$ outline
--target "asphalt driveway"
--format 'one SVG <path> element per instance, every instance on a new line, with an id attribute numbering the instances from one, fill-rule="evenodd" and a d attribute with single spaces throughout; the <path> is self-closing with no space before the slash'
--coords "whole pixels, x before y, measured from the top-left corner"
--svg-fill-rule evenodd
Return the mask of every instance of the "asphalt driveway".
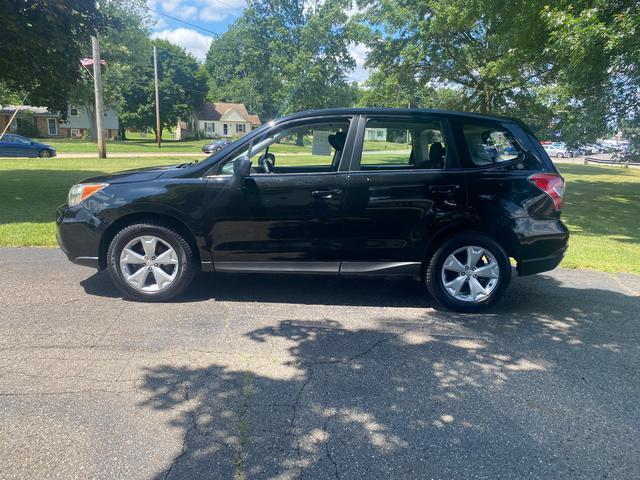
<path id="1" fill-rule="evenodd" d="M 203 276 L 188 295 L 170 304 L 142 304 L 121 300 L 105 274 L 71 265 L 54 249 L 0 249 L 0 478 L 217 479 L 273 479 L 554 478 L 640 478 L 640 277 L 631 275 L 558 270 L 550 274 L 515 279 L 504 301 L 494 310 L 484 315 L 461 315 L 437 310 L 418 284 L 408 280 L 289 277 L 217 274 Z"/>

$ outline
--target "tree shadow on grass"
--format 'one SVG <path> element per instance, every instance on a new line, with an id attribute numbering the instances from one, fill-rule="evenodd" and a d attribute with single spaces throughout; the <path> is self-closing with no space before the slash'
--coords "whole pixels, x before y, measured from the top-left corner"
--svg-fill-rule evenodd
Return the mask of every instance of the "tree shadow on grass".
<path id="1" fill-rule="evenodd" d="M 219 355 L 203 367 L 182 367 L 166 364 L 146 369 L 140 389 L 148 397 L 141 404 L 158 410 L 173 409 L 177 415 L 171 426 L 181 429 L 184 446 L 158 478 L 484 478 L 593 478 L 603 475 L 631 479 L 640 467 L 640 460 L 629 447 L 640 432 L 637 420 L 637 347 L 630 341 L 639 334 L 635 314 L 638 299 L 609 290 L 569 288 L 550 277 L 540 277 L 531 282 L 526 300 L 511 294 L 497 311 L 483 315 L 428 313 L 417 323 L 390 314 L 367 326 L 349 326 L 349 319 L 320 317 L 314 321 L 284 318 L 271 325 L 245 333 L 256 353 L 243 365 Z M 377 304 L 371 291 L 371 300 L 362 304 Z M 270 355 L 259 355 L 266 347 Z"/>

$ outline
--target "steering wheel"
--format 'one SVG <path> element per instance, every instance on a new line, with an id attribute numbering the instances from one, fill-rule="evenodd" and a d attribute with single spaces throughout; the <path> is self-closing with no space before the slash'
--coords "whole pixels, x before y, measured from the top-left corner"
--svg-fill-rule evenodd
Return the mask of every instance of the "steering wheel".
<path id="1" fill-rule="evenodd" d="M 265 173 L 271 173 L 274 171 L 275 161 L 275 155 L 267 152 L 260 156 L 258 160 L 258 164 L 262 167 Z"/>

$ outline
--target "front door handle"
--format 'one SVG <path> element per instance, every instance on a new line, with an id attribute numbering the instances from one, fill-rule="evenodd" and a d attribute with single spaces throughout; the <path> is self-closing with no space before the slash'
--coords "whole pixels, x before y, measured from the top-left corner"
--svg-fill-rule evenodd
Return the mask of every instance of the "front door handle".
<path id="1" fill-rule="evenodd" d="M 338 189 L 328 189 L 326 190 L 318 190 L 312 191 L 312 195 L 314 198 L 321 199 L 327 199 L 325 200 L 336 198 L 341 196 L 342 194 L 342 190 Z"/>
<path id="2" fill-rule="evenodd" d="M 450 184 L 452 185 L 433 185 L 429 187 L 429 191 L 431 192 L 438 193 L 452 193 L 457 190 L 460 189 L 460 185 L 454 184 Z"/>

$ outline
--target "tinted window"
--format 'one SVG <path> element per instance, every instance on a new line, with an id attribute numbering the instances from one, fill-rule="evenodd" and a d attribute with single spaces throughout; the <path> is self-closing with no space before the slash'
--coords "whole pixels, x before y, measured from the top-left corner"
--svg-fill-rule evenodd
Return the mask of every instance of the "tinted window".
<path id="1" fill-rule="evenodd" d="M 13 138 L 13 142 L 16 143 L 25 145 L 29 145 L 31 142 L 31 141 L 25 138 L 17 136 L 14 136 Z"/>
<path id="2" fill-rule="evenodd" d="M 361 170 L 393 170 L 416 169 L 444 169 L 447 148 L 441 123 L 436 120 L 427 120 L 419 122 L 396 119 L 383 120 L 379 119 L 368 119 L 365 131 L 360 167 Z"/>
<path id="3" fill-rule="evenodd" d="M 233 163 L 241 156 L 251 156 L 253 173 L 298 173 L 329 172 L 337 170 L 340 159 L 345 143 L 349 125 L 348 121 L 322 122 L 280 128 L 268 131 L 263 135 L 256 138 L 248 145 L 223 164 L 220 174 L 233 174 Z M 264 162 L 270 164 L 265 167 Z"/>
<path id="4" fill-rule="evenodd" d="M 496 128 L 478 124 L 465 124 L 463 127 L 463 133 L 469 152 L 470 158 L 474 165 L 481 166 L 515 160 L 523 156 L 521 149 L 510 133 L 504 129 Z"/>

